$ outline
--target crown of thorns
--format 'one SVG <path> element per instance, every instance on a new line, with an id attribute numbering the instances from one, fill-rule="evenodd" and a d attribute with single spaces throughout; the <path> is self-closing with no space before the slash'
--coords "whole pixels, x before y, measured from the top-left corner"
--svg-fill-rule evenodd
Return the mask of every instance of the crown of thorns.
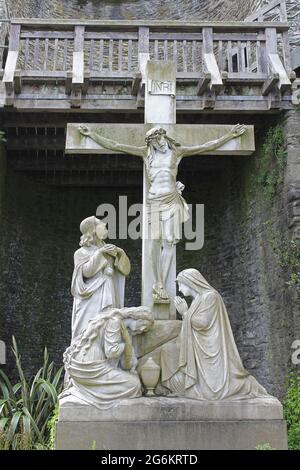
<path id="1" fill-rule="evenodd" d="M 166 130 L 162 128 L 157 128 L 159 127 L 155 128 L 154 128 L 148 131 L 146 134 L 145 140 L 147 145 L 154 139 L 158 136 L 160 135 L 164 135 L 168 142 L 176 146 L 180 146 L 180 144 L 178 143 L 173 139 L 169 136 L 167 134 Z"/>

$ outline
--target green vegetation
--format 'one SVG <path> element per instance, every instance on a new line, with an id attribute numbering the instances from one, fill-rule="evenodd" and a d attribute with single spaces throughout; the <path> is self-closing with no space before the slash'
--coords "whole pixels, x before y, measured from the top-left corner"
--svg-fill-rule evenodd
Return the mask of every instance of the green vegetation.
<path id="1" fill-rule="evenodd" d="M 263 443 L 265 444 L 260 444 L 255 447 L 256 450 L 277 450 L 271 446 L 270 443 Z"/>
<path id="2" fill-rule="evenodd" d="M 278 125 L 274 127 L 271 127 L 267 133 L 264 145 L 263 144 L 260 160 L 259 158 L 256 180 L 258 184 L 262 187 L 264 196 L 269 200 L 272 201 L 277 191 L 279 185 L 282 183 L 283 179 L 284 169 L 286 165 L 287 153 L 285 146 L 283 129 Z"/>
<path id="3" fill-rule="evenodd" d="M 55 436 L 56 424 L 58 420 L 58 405 L 57 402 L 52 413 L 47 423 L 47 427 L 49 434 L 48 445 L 48 449 L 53 450 L 54 450 L 55 446 Z"/>
<path id="4" fill-rule="evenodd" d="M 289 278 L 287 284 L 290 288 L 294 288 L 298 291 L 300 291 L 300 239 L 291 240 L 287 238 L 282 238 L 279 232 L 272 230 L 269 239 L 270 244 L 272 248 L 278 259 L 279 265 L 288 272 Z"/>
<path id="5" fill-rule="evenodd" d="M 287 422 L 288 432 L 288 445 L 289 449 L 296 450 L 300 450 L 300 370 L 295 371 L 291 371 L 289 375 L 286 396 L 283 404 L 284 410 L 284 416 Z"/>
<path id="6" fill-rule="evenodd" d="M 21 359 L 14 336 L 12 349 L 15 359 L 19 378 L 19 382 L 13 385 L 5 373 L 0 369 L 0 449 L 11 449 L 15 450 L 34 449 L 45 449 L 53 445 L 54 438 L 51 424 L 48 425 L 50 416 L 53 424 L 54 420 L 52 414 L 58 402 L 58 395 L 62 389 L 61 377 L 62 375 L 62 368 L 55 372 L 54 363 L 49 363 L 49 357 L 46 347 L 44 353 L 44 363 L 35 376 L 28 381 L 25 377 L 21 363 Z"/>

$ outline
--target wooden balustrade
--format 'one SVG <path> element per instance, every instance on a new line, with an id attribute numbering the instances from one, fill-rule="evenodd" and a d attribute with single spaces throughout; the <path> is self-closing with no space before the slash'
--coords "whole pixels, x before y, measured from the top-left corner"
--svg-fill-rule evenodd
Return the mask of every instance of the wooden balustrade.
<path id="1" fill-rule="evenodd" d="M 195 83 L 195 96 L 200 96 L 206 93 L 216 93 L 227 83 L 262 83 L 261 95 L 266 96 L 275 86 L 280 90 L 290 85 L 290 63 L 289 48 L 286 38 L 288 27 L 287 23 L 215 23 L 143 22 L 86 21 L 88 22 L 26 20 L 13 20 L 10 27 L 9 48 L 2 79 L 6 89 L 6 105 L 13 105 L 15 96 L 20 93 L 24 84 L 63 84 L 72 106 L 79 107 L 84 96 L 92 83 L 132 83 L 132 95 L 139 95 L 144 81 L 145 63 L 149 60 L 171 60 L 177 63 L 177 81 Z"/>

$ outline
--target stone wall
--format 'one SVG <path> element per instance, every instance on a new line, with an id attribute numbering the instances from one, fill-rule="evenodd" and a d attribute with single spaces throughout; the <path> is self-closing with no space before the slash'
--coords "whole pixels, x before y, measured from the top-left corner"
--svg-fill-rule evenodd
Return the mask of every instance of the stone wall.
<path id="1" fill-rule="evenodd" d="M 189 203 L 205 203 L 205 244 L 203 250 L 196 252 L 184 250 L 183 241 L 178 248 L 178 270 L 193 266 L 199 269 L 212 285 L 216 287 L 224 297 L 229 313 L 238 347 L 245 365 L 271 393 L 282 396 L 285 378 L 290 362 L 292 341 L 300 336 L 299 306 L 295 294 L 286 288 L 287 274 L 280 267 L 271 247 L 268 221 L 283 235 L 287 233 L 286 187 L 281 188 L 273 202 L 266 201 L 255 178 L 256 169 L 267 128 L 261 120 L 248 118 L 246 123 L 255 123 L 257 153 L 250 157 L 192 157 L 183 161 L 178 178 L 188 187 L 185 196 Z M 50 188 L 13 172 L 10 168 L 6 180 L 6 197 L 1 220 L 0 247 L 0 309 L 4 324 L 4 333 L 7 346 L 11 344 L 11 334 L 15 335 L 18 341 L 27 373 L 33 373 L 41 362 L 43 347 L 47 345 L 52 357 L 60 365 L 63 351 L 69 342 L 72 299 L 70 292 L 70 283 L 73 266 L 73 252 L 77 249 L 79 237 L 78 225 L 83 218 L 94 213 L 99 203 L 108 202 L 117 204 L 118 194 L 128 194 L 129 203 L 141 202 L 141 189 L 119 190 L 115 193 L 105 188 L 78 189 Z M 138 305 L 140 301 L 141 242 L 121 240 L 117 243 L 128 252 L 133 264 L 133 270 L 127 282 L 126 305 Z M 207 122 L 229 122 L 228 117 L 212 117 Z M 6 369 L 11 371 L 12 363 L 10 354 Z M 194 117 L 195 122 L 204 122 L 204 117 Z M 191 164 L 194 168 L 193 175 L 187 170 Z"/>
<path id="2" fill-rule="evenodd" d="M 223 1 L 215 0 L 166 0 L 162 3 L 161 0 L 45 0 L 42 2 L 36 0 L 7 0 L 11 17 L 67 18 L 88 18 L 93 19 L 102 18 L 131 20 L 132 19 L 163 19 L 196 20 L 217 19 L 225 21 L 233 18 L 243 20 L 260 2 L 260 0 L 221 0 Z"/>

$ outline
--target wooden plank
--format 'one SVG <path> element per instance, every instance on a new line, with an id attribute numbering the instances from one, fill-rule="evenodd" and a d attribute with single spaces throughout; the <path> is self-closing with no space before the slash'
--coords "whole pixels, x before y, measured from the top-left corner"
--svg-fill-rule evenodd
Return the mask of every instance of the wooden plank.
<path id="1" fill-rule="evenodd" d="M 33 68 L 36 69 L 37 69 L 37 66 L 39 57 L 40 43 L 40 39 L 38 38 L 37 37 L 34 41 L 34 51 L 33 64 Z"/>
<path id="2" fill-rule="evenodd" d="M 191 41 L 195 40 L 196 41 L 202 41 L 202 34 L 200 33 L 179 32 L 174 33 L 169 31 L 163 32 L 156 32 L 150 31 L 150 40 L 152 41 L 156 40 L 163 41 L 165 40 L 172 41 L 176 40 L 181 41 L 186 40 Z"/>
<path id="3" fill-rule="evenodd" d="M 158 60 L 159 57 L 158 52 L 158 40 L 155 40 L 154 43 L 154 59 L 157 60 Z"/>
<path id="4" fill-rule="evenodd" d="M 118 41 L 118 70 L 121 71 L 122 71 L 123 65 L 123 43 L 122 39 Z"/>
<path id="5" fill-rule="evenodd" d="M 84 40 L 85 26 L 75 26 L 74 35 L 74 48 L 73 53 L 72 76 L 71 106 L 76 107 L 80 107 L 82 94 L 82 90 L 84 83 Z"/>
<path id="6" fill-rule="evenodd" d="M 192 71 L 195 72 L 196 70 L 196 42 L 194 39 L 192 42 Z"/>
<path id="7" fill-rule="evenodd" d="M 68 43 L 68 39 L 64 39 L 63 54 L 63 70 L 66 71 L 67 69 L 67 57 Z"/>
<path id="8" fill-rule="evenodd" d="M 83 84 L 84 80 L 84 26 L 75 26 L 74 46 L 73 55 L 73 59 L 72 76 L 73 74 L 72 83 L 75 84 Z"/>
<path id="9" fill-rule="evenodd" d="M 286 69 L 288 74 L 292 71 L 291 54 L 291 49 L 289 41 L 289 36 L 288 32 L 283 32 L 282 35 L 283 50 L 284 62 L 285 69 Z"/>
<path id="10" fill-rule="evenodd" d="M 248 40 L 246 44 L 246 58 L 247 72 L 250 73 L 251 69 L 251 42 Z"/>
<path id="11" fill-rule="evenodd" d="M 21 70 L 20 73 L 21 77 L 25 79 L 35 80 L 42 79 L 50 79 L 65 78 L 67 77 L 67 73 L 66 71 L 62 71 L 38 70 Z"/>
<path id="12" fill-rule="evenodd" d="M 5 105 L 9 106 L 13 105 L 14 101 L 15 94 L 14 87 L 14 79 L 18 58 L 19 53 L 20 33 L 21 28 L 19 24 L 12 25 L 10 30 L 9 45 L 8 53 L 5 65 L 2 82 L 3 82 L 5 86 L 6 92 Z"/>
<path id="13" fill-rule="evenodd" d="M 139 71 L 142 75 L 142 86 L 145 87 L 146 77 L 146 69 L 147 63 L 150 58 L 150 31 L 148 27 L 141 26 L 138 30 L 138 67 Z M 142 104 L 141 103 L 141 86 L 138 93 L 137 100 L 138 105 Z M 131 48 L 130 54 L 132 51 L 132 46 Z M 131 61 L 131 55 L 130 58 Z M 131 66 L 130 69 L 131 71 Z"/>
<path id="14" fill-rule="evenodd" d="M 240 72 L 244 72 L 245 70 L 245 50 L 246 46 L 240 41 L 238 41 L 238 71 Z"/>
<path id="15" fill-rule="evenodd" d="M 266 96 L 271 92 L 272 92 L 276 85 L 278 88 L 279 78 L 279 74 L 277 73 L 275 74 L 274 74 L 269 78 L 265 81 L 262 87 L 261 92 L 262 96 Z"/>
<path id="16" fill-rule="evenodd" d="M 47 70 L 48 62 L 48 52 L 49 44 L 49 40 L 47 37 L 45 40 L 45 45 L 44 58 L 43 69 L 44 71 Z"/>
<path id="17" fill-rule="evenodd" d="M 222 79 L 214 53 L 213 48 L 213 29 L 210 27 L 204 27 L 203 30 L 203 56 L 204 62 L 206 69 L 211 75 L 211 88 L 220 88 L 223 84 Z"/>
<path id="18" fill-rule="evenodd" d="M 105 40 L 101 39 L 99 45 L 99 71 L 103 70 L 104 51 L 104 41 Z"/>
<path id="19" fill-rule="evenodd" d="M 207 26 L 203 28 L 203 49 L 205 53 L 213 53 L 213 28 L 211 27 L 207 27 Z"/>
<path id="20" fill-rule="evenodd" d="M 276 28 L 272 27 L 268 27 L 265 31 L 266 41 L 266 46 L 267 54 L 276 54 L 277 52 L 277 32 Z"/>
<path id="21" fill-rule="evenodd" d="M 86 31 L 85 36 L 86 40 L 90 40 L 92 39 L 97 40 L 97 41 L 102 39 L 105 40 L 137 40 L 138 38 L 138 33 L 136 32 L 127 32 L 113 31 L 115 32 L 103 31 L 99 32 L 95 31 Z"/>
<path id="22" fill-rule="evenodd" d="M 283 87 L 290 86 L 291 82 L 284 67 L 278 54 L 277 43 L 277 31 L 275 27 L 270 27 L 265 29 L 266 37 L 266 50 L 268 57 L 268 62 L 269 68 L 274 74 L 279 73 L 279 90 Z"/>
<path id="23" fill-rule="evenodd" d="M 137 72 L 134 77 L 132 84 L 132 95 L 133 95 L 137 96 L 141 86 L 142 78 L 142 74 L 139 72 Z"/>
<path id="24" fill-rule="evenodd" d="M 279 74 L 279 89 L 281 89 L 291 85 L 291 82 L 282 63 L 278 54 L 269 54 L 270 67 L 273 72 Z"/>
<path id="25" fill-rule="evenodd" d="M 132 69 L 132 40 L 129 40 L 128 43 L 128 71 L 130 72 Z"/>
<path id="26" fill-rule="evenodd" d="M 256 54 L 257 62 L 256 60 L 257 72 L 259 73 L 263 71 L 267 73 L 268 71 L 267 63 L 265 55 L 262 54 L 261 43 L 262 42 L 258 41 L 256 43 Z"/>
<path id="27" fill-rule="evenodd" d="M 34 28 L 41 27 L 45 28 L 48 27 L 55 30 L 67 30 L 72 31 L 76 25 L 106 28 L 106 30 L 134 30 L 141 26 L 156 28 L 158 32 L 163 28 L 169 31 L 191 31 L 199 32 L 199 29 L 207 26 L 207 21 L 182 22 L 182 20 L 96 20 L 91 20 L 57 19 L 53 20 L 45 19 L 32 19 L 16 18 L 11 20 L 11 24 L 20 24 L 25 26 Z M 219 22 L 213 21 L 209 24 L 217 31 L 226 31 L 230 30 L 237 31 L 253 31 L 260 30 L 269 26 L 270 22 L 263 22 L 260 24 L 253 22 L 225 21 Z M 280 28 L 280 31 L 287 31 L 290 27 L 289 23 L 281 22 L 272 22 L 273 27 Z"/>
<path id="28" fill-rule="evenodd" d="M 227 40 L 235 41 L 239 41 L 237 40 L 244 41 L 250 41 L 265 40 L 265 34 L 263 33 L 242 33 L 244 32 L 239 33 L 235 33 L 231 32 L 227 33 L 218 33 L 214 32 L 213 36 L 213 40 L 216 41 L 229 41 Z"/>
<path id="29" fill-rule="evenodd" d="M 141 27 L 143 26 L 139 27 L 138 36 L 138 53 L 149 53 L 149 47 L 150 35 L 149 28 L 147 27 Z"/>
<path id="30" fill-rule="evenodd" d="M 56 69 L 57 63 L 58 45 L 58 38 L 55 38 L 54 43 L 54 48 L 53 65 L 53 71 L 57 70 Z"/>
<path id="31" fill-rule="evenodd" d="M 75 38 L 73 32 L 63 31 L 46 31 L 40 30 L 42 31 L 21 31 L 21 36 L 20 34 L 21 39 L 37 39 L 35 38 L 44 39 L 71 39 Z"/>
<path id="32" fill-rule="evenodd" d="M 199 96 L 203 95 L 206 90 L 210 88 L 209 87 L 211 82 L 211 75 L 210 73 L 206 73 L 203 78 L 200 79 L 197 85 L 195 94 L 198 96 Z"/>
<path id="33" fill-rule="evenodd" d="M 220 40 L 218 42 L 218 62 L 220 71 L 222 71 L 224 70 L 223 53 L 223 42 L 224 41 Z"/>
<path id="34" fill-rule="evenodd" d="M 267 114 L 277 113 L 281 110 L 289 110 L 293 108 L 289 100 L 282 100 L 280 109 L 270 109 L 269 97 L 255 96 L 220 96 L 216 98 L 214 110 L 210 111 L 216 114 L 220 113 L 253 114 L 253 112 Z M 31 113 L 36 112 L 49 115 L 49 111 L 59 113 L 65 112 L 78 113 L 77 109 L 71 107 L 71 100 L 66 95 L 56 98 L 52 92 L 48 98 L 45 94 L 22 95 L 23 93 L 15 98 L 14 106 L 18 110 Z M 105 95 L 93 95 L 89 94 L 82 100 L 80 112 L 88 112 L 105 113 L 109 111 L 129 113 L 143 113 L 143 108 L 139 109 L 137 105 L 137 99 L 133 96 L 126 96 L 110 95 L 109 98 Z M 203 97 L 198 97 L 191 95 L 189 100 L 185 97 L 177 96 L 177 113 L 206 113 L 203 103 Z"/>
<path id="35" fill-rule="evenodd" d="M 164 40 L 164 60 L 167 61 L 168 59 L 168 40 Z"/>
<path id="36" fill-rule="evenodd" d="M 177 50 L 177 40 L 174 40 L 173 45 L 173 60 L 177 65 L 177 71 L 178 69 L 178 65 Z"/>
<path id="37" fill-rule="evenodd" d="M 227 74 L 226 81 L 231 82 L 239 83 L 243 82 L 247 82 L 250 83 L 248 84 L 261 82 L 267 79 L 268 77 L 267 73 L 263 73 L 261 72 L 257 73 L 249 72 L 244 71 L 246 72 L 230 72 Z"/>
<path id="38" fill-rule="evenodd" d="M 182 44 L 183 52 L 183 71 L 186 72 L 187 72 L 187 42 L 185 39 Z"/>
<path id="39" fill-rule="evenodd" d="M 111 40 L 109 40 L 109 64 L 108 68 L 111 72 L 113 69 L 113 48 L 114 42 L 111 38 Z"/>
<path id="40" fill-rule="evenodd" d="M 25 71 L 28 67 L 29 57 L 29 40 L 28 37 L 25 41 L 25 46 L 24 61 L 24 65 Z"/>
<path id="41" fill-rule="evenodd" d="M 94 51 L 95 43 L 94 39 L 92 39 L 90 40 L 89 57 L 89 69 L 92 70 L 93 70 L 94 64 Z"/>
<path id="42" fill-rule="evenodd" d="M 227 54 L 228 68 L 228 72 L 231 73 L 233 72 L 232 55 L 232 42 L 230 41 L 228 41 L 227 48 Z"/>

